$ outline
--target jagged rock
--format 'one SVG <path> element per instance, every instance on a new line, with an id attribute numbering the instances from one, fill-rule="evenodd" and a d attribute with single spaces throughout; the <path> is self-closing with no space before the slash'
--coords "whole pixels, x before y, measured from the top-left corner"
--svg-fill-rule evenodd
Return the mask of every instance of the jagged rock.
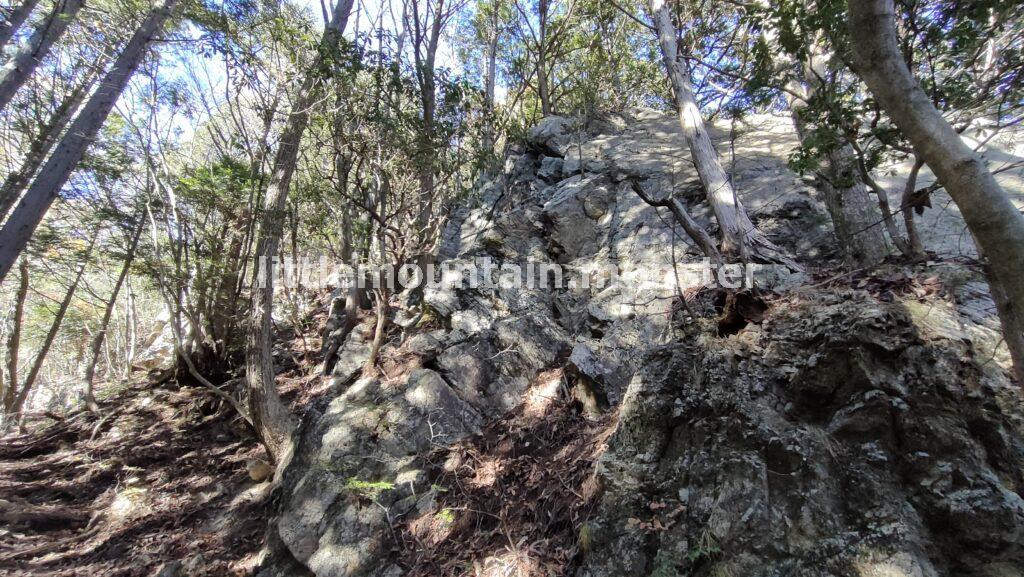
<path id="1" fill-rule="evenodd" d="M 433 358 L 446 347 L 446 342 L 447 331 L 441 330 L 437 330 L 427 333 L 423 333 L 417 334 L 408 339 L 405 344 L 405 349 L 410 352 L 425 358 Z"/>
<path id="2" fill-rule="evenodd" d="M 552 225 L 549 235 L 549 252 L 560 262 L 568 262 L 581 257 L 594 254 L 598 249 L 607 232 L 604 226 L 598 226 L 608 222 L 602 220 L 607 213 L 614 198 L 614 192 L 605 178 L 601 175 L 588 177 L 573 177 L 560 183 L 551 198 L 543 207 L 544 218 Z"/>
<path id="3" fill-rule="evenodd" d="M 537 177 L 549 183 L 553 183 L 557 182 L 563 178 L 563 167 L 564 161 L 562 158 L 545 156 L 541 159 L 541 163 L 540 167 L 536 173 Z"/>
<path id="4" fill-rule="evenodd" d="M 448 348 L 438 359 L 438 364 L 449 381 L 463 399 L 477 407 L 485 405 L 484 397 L 497 376 L 497 372 L 494 362 L 497 358 L 497 353 L 487 340 L 482 340 L 476 343 L 465 343 Z"/>
<path id="5" fill-rule="evenodd" d="M 624 132 L 630 127 L 631 119 L 622 113 L 610 112 L 589 119 L 587 123 L 587 128 L 590 133 L 595 134 L 620 134 Z"/>
<path id="6" fill-rule="evenodd" d="M 427 369 L 415 369 L 400 381 L 385 383 L 375 379 L 361 379 L 330 403 L 302 438 L 302 451 L 296 455 L 284 477 L 282 513 L 277 523 L 277 531 L 283 544 L 294 558 L 318 575 L 337 576 L 361 574 L 373 568 L 383 552 L 390 518 L 400 516 L 416 505 L 417 495 L 426 491 L 414 456 L 436 444 L 447 444 L 479 429 L 483 421 L 475 409 L 459 398 L 439 374 Z"/>
<path id="7" fill-rule="evenodd" d="M 427 286 L 424 290 L 424 303 L 431 308 L 438 314 L 444 317 L 449 317 L 458 309 L 459 305 L 458 297 L 455 291 L 449 285 L 443 284 L 440 286 Z"/>
<path id="8" fill-rule="evenodd" d="M 985 370 L 962 341 L 947 339 L 915 321 L 902 304 L 887 305 L 871 299 L 813 295 L 730 340 L 693 336 L 678 347 L 650 355 L 645 368 L 632 382 L 621 409 L 621 423 L 598 470 L 605 492 L 592 524 L 596 542 L 580 574 L 591 577 L 671 571 L 745 575 L 989 575 L 1024 561 L 1024 502 L 1018 494 L 1024 455 L 1016 396 L 1003 372 Z M 629 519 L 658 520 L 664 529 L 652 532 Z"/>
<path id="9" fill-rule="evenodd" d="M 607 374 L 611 372 L 604 364 L 592 348 L 585 343 L 577 343 L 573 348 L 569 358 L 569 363 L 581 374 L 599 383 L 603 383 Z"/>
<path id="10" fill-rule="evenodd" d="M 331 373 L 332 379 L 332 386 L 336 387 L 346 384 L 360 372 L 369 356 L 372 344 L 360 326 L 357 326 L 349 335 L 338 351 L 337 360 Z"/>
<path id="11" fill-rule="evenodd" d="M 562 170 L 565 174 L 570 175 L 585 173 L 600 173 L 607 172 L 610 167 L 609 162 L 589 149 L 584 151 L 583 147 L 570 147 L 566 153 Z"/>
<path id="12" fill-rule="evenodd" d="M 296 456 L 283 473 L 278 537 L 263 575 L 288 575 L 289 563 L 298 563 L 319 576 L 400 575 L 388 523 L 429 510 L 437 491 L 426 478 L 424 456 L 516 411 L 533 382 L 546 374 L 585 386 L 572 391 L 596 413 L 605 401 L 616 411 L 615 430 L 594 470 L 593 514 L 580 529 L 580 577 L 704 575 L 801 576 L 916 575 L 1019 576 L 1024 565 L 1023 419 L 1016 390 L 1009 388 L 995 320 L 981 277 L 960 278 L 959 264 L 939 275 L 951 284 L 950 302 L 908 298 L 884 304 L 864 293 L 817 289 L 803 276 L 767 272 L 761 286 L 780 290 L 762 323 L 720 338 L 709 293 L 697 293 L 698 319 L 673 317 L 674 287 L 664 281 L 700 271 L 702 256 L 664 214 L 648 206 L 619 179 L 624 173 L 648 178 L 648 187 L 683 200 L 699 225 L 716 232 L 675 117 L 640 109 L 609 123 L 591 122 L 583 134 L 577 122 L 553 116 L 530 132 L 527 151 L 509 155 L 502 174 L 481 185 L 477 203 L 457 210 L 444 231 L 440 255 L 450 264 L 466 264 L 488 255 L 496 265 L 559 262 L 568 278 L 605 277 L 599 286 L 570 285 L 546 290 L 515 287 L 427 287 L 423 300 L 439 330 L 408 335 L 403 346 L 424 366 L 379 379 L 359 379 L 306 415 Z M 804 258 L 821 258 L 833 242 L 819 202 L 786 161 L 797 140 L 776 119 L 761 116 L 742 126 L 713 128 L 718 143 L 735 135 L 733 175 L 744 204 L 773 240 Z M 334 379 L 340 386 L 356 377 L 367 342 L 355 332 Z M 535 543 L 538 535 L 509 534 L 512 543 Z"/>
<path id="13" fill-rule="evenodd" d="M 530 148 L 549 156 L 564 157 L 570 145 L 572 132 L 575 128 L 575 123 L 566 117 L 551 116 L 542 120 L 528 132 L 527 141 Z"/>

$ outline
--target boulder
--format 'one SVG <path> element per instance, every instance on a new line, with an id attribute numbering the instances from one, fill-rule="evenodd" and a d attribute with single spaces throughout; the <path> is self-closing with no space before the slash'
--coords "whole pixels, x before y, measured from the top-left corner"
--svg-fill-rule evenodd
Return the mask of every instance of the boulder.
<path id="1" fill-rule="evenodd" d="M 483 421 L 475 409 L 461 399 L 437 372 L 427 369 L 415 369 L 398 382 L 384 383 L 375 379 L 360 379 L 327 406 L 300 440 L 301 448 L 283 475 L 281 515 L 277 522 L 277 533 L 291 556 L 319 576 L 342 576 L 364 574 L 376 566 L 385 549 L 389 523 L 414 507 L 420 496 L 429 491 L 416 458 L 436 444 L 449 444 L 479 429 Z"/>
<path id="2" fill-rule="evenodd" d="M 537 177 L 546 182 L 551 183 L 557 182 L 563 178 L 563 167 L 564 161 L 562 158 L 546 156 L 541 159 L 540 167 L 537 171 Z"/>
<path id="3" fill-rule="evenodd" d="M 527 137 L 527 143 L 530 149 L 545 155 L 556 157 L 564 157 L 569 148 L 576 123 L 568 118 L 557 116 L 551 116 L 542 120 L 535 126 L 529 130 Z"/>

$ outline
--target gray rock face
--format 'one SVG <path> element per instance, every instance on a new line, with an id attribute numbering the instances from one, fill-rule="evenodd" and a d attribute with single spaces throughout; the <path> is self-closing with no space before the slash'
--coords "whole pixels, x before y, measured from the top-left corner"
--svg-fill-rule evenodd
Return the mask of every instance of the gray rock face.
<path id="1" fill-rule="evenodd" d="M 614 189 L 604 176 L 581 177 L 573 176 L 558 185 L 551 198 L 543 206 L 543 216 L 550 223 L 551 229 L 548 238 L 548 252 L 559 262 L 564 263 L 595 254 L 606 239 L 610 218 L 606 218 L 614 201 Z"/>
<path id="2" fill-rule="evenodd" d="M 569 148 L 572 133 L 577 125 L 570 119 L 557 116 L 551 116 L 542 120 L 527 133 L 527 144 L 533 149 L 549 156 L 564 157 Z"/>
<path id="3" fill-rule="evenodd" d="M 548 183 L 555 183 L 562 179 L 563 175 L 563 169 L 564 161 L 562 158 L 545 156 L 541 160 L 541 165 L 537 172 L 537 177 Z"/>
<path id="4" fill-rule="evenodd" d="M 706 574 L 761 575 L 1019 575 L 1024 563 L 1024 502 L 1018 493 L 1024 459 L 1017 395 L 1002 372 L 972 360 L 970 346 L 928 330 L 901 304 L 886 305 L 869 298 L 814 294 L 807 301 L 776 313 L 766 323 L 727 340 L 692 335 L 675 347 L 649 356 L 647 366 L 633 379 L 622 405 L 619 428 L 597 470 L 605 492 L 591 526 L 595 541 L 580 573 L 585 576 Z"/>
<path id="5" fill-rule="evenodd" d="M 359 373 L 369 356 L 371 347 L 371 343 L 366 337 L 360 326 L 357 326 L 338 350 L 336 362 L 332 370 L 332 386 L 338 387 L 347 384 Z"/>
<path id="6" fill-rule="evenodd" d="M 530 131 L 526 151 L 508 157 L 503 174 L 481 186 L 477 200 L 455 212 L 442 236 L 441 261 L 460 267 L 488 257 L 494 265 L 561 264 L 566 283 L 557 288 L 466 286 L 425 289 L 424 304 L 441 329 L 407 334 L 400 353 L 419 359 L 395 375 L 360 379 L 369 344 L 358 328 L 344 345 L 334 372 L 337 394 L 304 416 L 299 448 L 284 475 L 272 549 L 261 575 L 278 577 L 310 571 L 319 577 L 402 576 L 389 527 L 430 511 L 437 489 L 424 472 L 427 453 L 470 435 L 516 408 L 537 376 L 556 368 L 594 385 L 618 416 L 617 427 L 593 473 L 600 491 L 581 533 L 577 575 L 589 577 L 705 575 L 838 576 L 1024 575 L 1023 437 L 1017 398 L 1001 369 L 1006 362 L 983 283 L 960 279 L 961 269 L 944 271 L 958 304 L 900 298 L 887 305 L 860 292 L 842 294 L 801 286 L 804 277 L 781 275 L 773 286 L 783 292 L 765 321 L 730 337 L 718 337 L 709 302 L 705 321 L 671 322 L 674 288 L 660 281 L 701 260 L 680 230 L 616 179 L 624 173 L 647 177 L 659 196 L 673 194 L 685 202 L 699 225 L 716 232 L 673 116 L 643 110 L 584 126 L 568 118 L 550 117 Z M 768 117 L 736 130 L 734 179 L 743 202 L 772 239 L 802 258 L 820 258 L 832 244 L 823 208 L 804 182 L 785 167 L 796 138 Z M 727 127 L 712 134 L 721 141 L 731 129 Z"/>
<path id="7" fill-rule="evenodd" d="M 415 507 L 419 494 L 428 491 L 413 456 L 437 443 L 448 444 L 478 429 L 482 423 L 479 413 L 456 395 L 445 380 L 436 371 L 417 369 L 394 382 L 366 379 L 359 380 L 329 404 L 302 438 L 302 451 L 297 454 L 286 477 L 286 494 L 277 528 L 280 538 L 294 558 L 318 575 L 335 576 L 362 574 L 373 568 L 383 549 L 390 517 L 403 514 Z"/>

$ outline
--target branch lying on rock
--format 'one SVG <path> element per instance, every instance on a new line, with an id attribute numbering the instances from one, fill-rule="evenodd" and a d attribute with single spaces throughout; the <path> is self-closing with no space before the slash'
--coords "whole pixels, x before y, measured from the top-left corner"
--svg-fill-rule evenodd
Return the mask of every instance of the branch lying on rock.
<path id="1" fill-rule="evenodd" d="M 646 203 L 651 206 L 668 208 L 682 226 L 687 234 L 703 252 L 717 267 L 724 264 L 723 256 L 716 243 L 712 238 L 689 214 L 685 206 L 681 201 L 670 196 L 664 199 L 655 199 L 644 190 L 639 179 L 634 176 L 623 179 L 629 181 L 634 192 Z M 744 260 L 755 254 L 764 262 L 772 262 L 784 265 L 792 271 L 799 272 L 805 270 L 792 259 L 784 255 L 780 249 L 758 233 L 751 241 L 752 245 L 764 249 L 751 251 Z"/>
<path id="2" fill-rule="evenodd" d="M 670 210 L 687 234 L 716 266 L 721 266 L 724 262 L 715 242 L 711 237 L 689 214 L 682 202 L 677 199 L 670 197 L 660 200 L 656 200 L 645 191 L 638 179 L 632 177 L 629 181 L 634 192 L 647 204 L 654 207 L 664 207 Z"/>

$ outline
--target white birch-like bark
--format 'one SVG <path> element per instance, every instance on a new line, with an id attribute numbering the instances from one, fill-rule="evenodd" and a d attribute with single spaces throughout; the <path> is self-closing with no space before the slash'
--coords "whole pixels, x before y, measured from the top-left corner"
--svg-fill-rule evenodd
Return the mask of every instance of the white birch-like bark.
<path id="1" fill-rule="evenodd" d="M 733 187 L 709 136 L 707 128 L 695 98 L 687 66 L 679 59 L 675 28 L 666 0 L 650 0 L 650 7 L 665 67 L 672 85 L 681 126 L 690 150 L 692 158 L 721 231 L 721 252 L 739 254 L 745 261 L 754 258 L 759 260 L 791 262 L 783 256 L 778 248 L 754 226 Z"/>

